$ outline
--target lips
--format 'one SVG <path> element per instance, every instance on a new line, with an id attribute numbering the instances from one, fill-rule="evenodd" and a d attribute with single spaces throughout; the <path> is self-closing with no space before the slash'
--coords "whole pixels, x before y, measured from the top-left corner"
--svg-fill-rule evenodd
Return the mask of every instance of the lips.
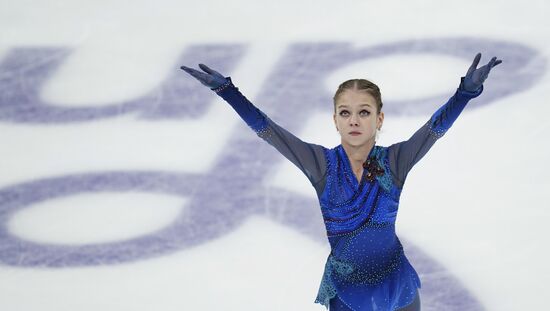
<path id="1" fill-rule="evenodd" d="M 362 133 L 355 131 L 353 131 L 348 134 L 353 135 L 358 135 Z"/>

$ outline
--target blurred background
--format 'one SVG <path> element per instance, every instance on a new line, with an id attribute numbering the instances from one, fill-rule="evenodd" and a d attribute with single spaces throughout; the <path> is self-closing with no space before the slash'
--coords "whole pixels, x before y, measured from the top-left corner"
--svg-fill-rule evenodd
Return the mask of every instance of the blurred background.
<path id="1" fill-rule="evenodd" d="M 380 85 L 386 118 L 377 145 L 387 146 L 409 138 L 455 91 L 477 52 L 482 52 L 481 67 L 495 55 L 504 62 L 492 70 L 481 95 L 471 101 L 451 128 L 409 174 L 402 193 L 396 229 L 407 256 L 421 277 L 422 310 L 528 310 L 545 308 L 544 287 L 550 281 L 548 241 L 550 150 L 546 137 L 550 136 L 548 58 L 550 54 L 549 3 L 545 1 L 423 1 L 201 1 L 0 1 L 0 310 L 321 310 L 325 307 L 313 303 L 330 249 L 314 189 L 299 169 L 253 133 L 225 101 L 178 68 L 203 63 L 231 78 L 240 91 L 273 120 L 302 139 L 331 149 L 341 142 L 332 120 L 332 97 L 339 83 L 351 78 L 367 78 Z"/>

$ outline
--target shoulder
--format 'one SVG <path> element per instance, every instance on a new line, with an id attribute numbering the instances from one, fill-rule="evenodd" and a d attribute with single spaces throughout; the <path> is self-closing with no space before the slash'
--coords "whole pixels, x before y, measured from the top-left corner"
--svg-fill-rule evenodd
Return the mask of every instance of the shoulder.
<path id="1" fill-rule="evenodd" d="M 385 161 L 387 160 L 387 158 L 389 147 L 377 145 L 374 145 L 373 148 L 374 148 L 372 152 L 372 157 Z"/>
<path id="2" fill-rule="evenodd" d="M 334 162 L 338 155 L 338 153 L 342 147 L 341 145 L 338 145 L 331 148 L 323 147 L 325 146 L 322 147 L 325 155 L 326 160 L 328 163 L 329 164 L 332 162 Z"/>
<path id="3" fill-rule="evenodd" d="M 376 177 L 381 187 L 388 193 L 400 188 L 400 184 L 396 182 L 396 178 L 392 172 L 390 164 L 390 159 L 389 154 L 392 146 L 383 146 L 375 145 L 370 158 L 376 162 L 378 167 L 382 173 Z"/>

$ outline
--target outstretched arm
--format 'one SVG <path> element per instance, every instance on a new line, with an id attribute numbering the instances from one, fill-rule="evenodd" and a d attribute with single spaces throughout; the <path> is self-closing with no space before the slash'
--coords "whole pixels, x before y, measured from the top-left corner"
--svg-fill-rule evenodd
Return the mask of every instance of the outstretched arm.
<path id="1" fill-rule="evenodd" d="M 239 115 L 256 134 L 275 148 L 284 156 L 299 168 L 307 177 L 317 190 L 317 185 L 324 175 L 326 171 L 326 167 L 323 146 L 305 142 L 277 124 L 249 101 L 233 84 L 230 77 L 227 77 L 227 82 L 218 88 L 214 89 L 216 93 L 232 106 Z"/>
<path id="2" fill-rule="evenodd" d="M 323 147 L 320 145 L 309 143 L 303 141 L 273 121 L 259 109 L 252 104 L 238 89 L 232 82 L 231 77 L 225 77 L 204 65 L 200 64 L 201 69 L 207 72 L 207 74 L 202 73 L 182 65 L 182 69 L 191 74 L 205 85 L 209 86 L 213 91 L 231 105 L 231 106 L 256 134 L 275 148 L 303 172 L 315 188 L 319 194 L 323 186 L 321 182 L 324 178 L 326 171 L 326 165 Z"/>
<path id="3" fill-rule="evenodd" d="M 390 168 L 398 185 L 402 187 L 408 173 L 417 162 L 427 153 L 437 140 L 443 136 L 449 129 L 460 114 L 470 99 L 477 97 L 483 92 L 483 83 L 487 77 L 490 70 L 495 66 L 503 62 L 495 57 L 486 65 L 476 69 L 481 56 L 478 52 L 465 77 L 461 77 L 461 82 L 454 95 L 430 117 L 428 121 L 407 140 L 390 146 L 388 152 L 389 156 Z"/>

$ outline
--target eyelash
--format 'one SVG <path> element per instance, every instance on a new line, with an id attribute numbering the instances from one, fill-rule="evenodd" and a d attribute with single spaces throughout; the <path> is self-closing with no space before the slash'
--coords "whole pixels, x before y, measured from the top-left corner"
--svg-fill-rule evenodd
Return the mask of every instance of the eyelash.
<path id="1" fill-rule="evenodd" d="M 350 113 L 346 110 L 341 110 L 343 111 L 340 111 L 339 115 L 342 116 L 343 116 L 343 113 Z M 365 112 L 367 112 L 367 115 L 371 114 L 370 113 L 369 111 L 365 110 L 361 110 L 360 113 Z"/>

